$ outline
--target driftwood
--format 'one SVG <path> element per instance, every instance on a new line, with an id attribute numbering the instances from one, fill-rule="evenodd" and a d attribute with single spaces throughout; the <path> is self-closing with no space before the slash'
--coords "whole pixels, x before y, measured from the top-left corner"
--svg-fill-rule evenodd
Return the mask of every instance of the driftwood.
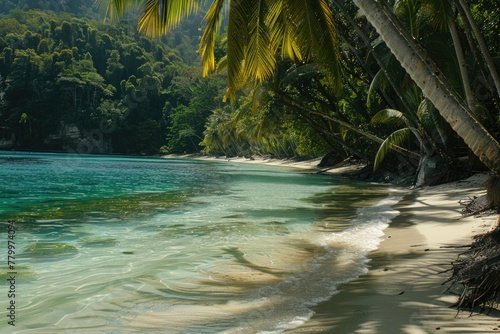
<path id="1" fill-rule="evenodd" d="M 491 209 L 492 208 L 492 204 L 487 195 L 481 195 L 483 196 L 476 197 L 466 200 L 460 200 L 459 203 L 465 207 L 462 210 L 462 216 L 465 217 L 472 216 Z"/>

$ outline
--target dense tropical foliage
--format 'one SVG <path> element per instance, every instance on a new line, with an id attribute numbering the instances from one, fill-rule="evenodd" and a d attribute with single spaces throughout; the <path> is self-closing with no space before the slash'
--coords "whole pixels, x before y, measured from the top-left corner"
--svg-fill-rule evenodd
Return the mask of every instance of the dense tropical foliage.
<path id="1" fill-rule="evenodd" d="M 211 85 L 223 89 L 225 85 L 215 78 L 202 79 L 193 66 L 197 66 L 195 51 L 197 35 L 189 35 L 189 25 L 163 41 L 146 38 L 136 32 L 135 27 L 129 24 L 112 25 L 77 17 L 68 13 L 53 13 L 34 9 L 26 11 L 14 9 L 0 19 L 0 42 L 1 110 L 0 121 L 4 146 L 8 148 L 76 151 L 80 153 L 102 152 L 125 153 L 157 153 L 162 146 L 169 145 L 167 137 L 176 139 L 176 143 L 170 145 L 174 151 L 180 151 L 189 139 L 181 133 L 185 124 L 179 124 L 178 116 L 179 110 L 190 103 L 195 85 Z M 204 121 L 200 118 L 196 133 L 197 137 L 202 137 Z M 218 94 L 217 88 L 206 94 Z"/>
<path id="2" fill-rule="evenodd" d="M 438 166 L 443 175 L 435 179 L 419 179 L 422 184 L 445 180 L 468 169 L 481 168 L 462 137 L 457 134 L 421 88 L 400 64 L 400 60 L 374 29 L 354 4 L 374 3 L 370 1 L 296 2 L 290 1 L 232 2 L 225 17 L 225 1 L 210 1 L 205 8 L 195 1 L 170 2 L 171 7 L 155 7 L 162 1 L 147 1 L 143 7 L 131 8 L 132 1 L 99 1 L 113 17 L 127 15 L 111 24 L 90 20 L 100 14 L 86 1 L 76 1 L 70 6 L 63 1 L 47 2 L 9 1 L 0 27 L 0 87 L 1 129 L 4 142 L 13 136 L 17 148 L 64 149 L 125 153 L 200 152 L 221 155 L 319 156 L 331 152 L 336 162 L 351 156 L 413 173 L 427 165 Z M 499 41 L 495 37 L 500 29 L 496 15 L 498 4 L 480 0 L 468 1 L 464 10 L 465 1 L 401 0 L 387 4 L 391 13 L 436 65 L 460 100 L 466 101 L 465 112 L 493 138 L 499 138 L 499 97 L 490 66 L 467 14 L 472 15 L 495 66 L 498 62 Z M 198 11 L 199 15 L 206 13 L 202 29 L 198 30 L 200 16 L 188 16 Z M 198 64 L 195 52 L 198 41 L 203 62 Z M 130 23 L 139 24 L 139 34 Z M 218 73 L 207 77 L 201 76 L 214 71 Z M 470 163 L 463 163 L 466 156 L 470 156 Z M 165 35 L 160 39 L 147 37 Z"/>
<path id="3" fill-rule="evenodd" d="M 470 8 L 463 0 L 457 1 L 444 0 L 396 1 L 393 5 L 371 0 L 355 0 L 354 3 L 363 13 L 395 57 L 411 78 L 417 90 L 421 89 L 423 102 L 436 110 L 472 152 L 496 175 L 500 174 L 500 144 L 486 127 L 482 113 L 474 95 L 471 78 L 482 78 L 484 83 L 488 78 L 481 71 L 487 70 L 495 85 L 488 85 L 493 101 L 498 100 L 500 85 L 495 65 L 472 15 Z M 300 65 L 312 61 L 322 67 L 323 83 L 327 83 L 336 97 L 340 96 L 335 78 L 339 76 L 338 65 L 340 58 L 332 45 L 337 44 L 337 34 L 333 20 L 324 20 L 333 16 L 333 12 L 326 1 L 319 0 L 310 2 L 272 0 L 256 2 L 242 0 L 234 2 L 213 1 L 205 17 L 206 26 L 200 45 L 205 72 L 215 67 L 213 47 L 219 27 L 221 8 L 227 8 L 228 15 L 227 38 L 227 56 L 220 62 L 228 68 L 228 95 L 234 101 L 235 91 L 251 84 L 254 97 L 259 96 L 261 85 L 277 72 L 277 65 L 280 59 L 286 58 Z M 166 1 L 156 0 L 140 5 L 139 30 L 149 35 L 164 35 L 181 20 L 196 9 L 198 1 Z M 448 171 L 457 170 L 457 159 L 436 144 L 434 139 L 427 140 L 424 126 L 418 128 L 406 128 L 395 132 L 384 141 L 376 157 L 377 161 L 381 160 L 389 148 L 397 147 L 399 151 L 403 151 L 399 145 L 405 135 L 412 132 L 420 142 L 420 171 L 425 171 L 428 164 L 435 166 L 439 161 L 443 161 L 443 170 Z M 120 15 L 136 2 L 125 0 L 99 1 L 108 7 L 108 13 Z M 383 73 L 397 93 L 396 103 L 400 102 L 409 107 L 403 92 L 386 69 Z M 446 63 L 440 63 L 443 47 L 453 50 Z M 297 26 L 307 31 L 309 36 L 306 42 L 296 30 Z M 340 0 L 335 3 L 342 13 L 348 12 Z M 309 51 L 312 57 L 302 57 L 303 50 Z M 437 43 L 429 48 L 427 43 L 429 39 Z M 429 183 L 420 176 L 418 184 Z M 382 59 L 378 57 L 378 64 L 383 70 Z M 431 54 L 436 49 L 441 50 L 439 54 Z M 355 30 L 361 34 L 354 23 Z M 323 117 L 333 120 L 330 116 Z"/>
<path id="4" fill-rule="evenodd" d="M 401 175 L 409 175 L 417 186 L 446 181 L 478 169 L 488 169 L 494 175 L 488 182 L 489 201 L 498 207 L 500 195 L 500 40 L 500 2 L 487 0 L 307 0 L 168 1 L 100 0 L 101 12 L 92 6 L 95 0 L 4 0 L 0 6 L 0 149 L 56 150 L 83 153 L 125 153 L 129 154 L 198 153 L 231 156 L 271 155 L 278 157 L 315 157 L 328 154 L 330 165 L 351 157 L 372 162 L 376 170 L 380 165 Z M 458 306 L 472 306 L 498 299 L 498 228 L 493 234 L 494 252 L 486 257 L 488 266 L 484 265 L 482 251 L 473 263 L 483 277 L 474 274 Z M 103 20 L 103 12 L 115 21 Z"/>

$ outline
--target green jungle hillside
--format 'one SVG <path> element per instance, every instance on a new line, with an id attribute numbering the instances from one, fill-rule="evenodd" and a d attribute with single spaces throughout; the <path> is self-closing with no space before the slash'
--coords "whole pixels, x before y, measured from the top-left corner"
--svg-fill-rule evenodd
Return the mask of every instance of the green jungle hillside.
<path id="1" fill-rule="evenodd" d="M 469 172 L 485 168 L 400 64 L 384 41 L 351 1 L 337 1 L 330 4 L 337 35 L 339 71 L 335 78 L 322 67 L 319 54 L 296 59 L 277 56 L 273 72 L 257 85 L 240 85 L 236 93 L 228 89 L 227 51 L 232 42 L 224 28 L 216 35 L 213 54 L 218 67 L 214 74 L 203 76 L 198 48 L 203 31 L 202 12 L 187 19 L 178 27 L 161 37 L 151 39 L 136 29 L 141 10 L 127 12 L 118 20 L 105 19 L 105 14 L 94 6 L 94 0 L 67 1 L 63 0 L 5 0 L 0 6 L 0 149 L 37 150 L 83 153 L 150 154 L 181 153 L 199 153 L 228 156 L 266 155 L 276 157 L 308 158 L 328 155 L 325 164 L 331 165 L 347 159 L 373 162 L 396 174 L 414 176 L 427 165 L 439 171 L 431 178 L 418 180 L 422 184 L 432 184 L 452 179 Z M 425 1 L 406 1 L 391 3 L 389 9 L 438 66 L 458 94 L 465 98 L 470 91 L 474 98 L 473 116 L 496 139 L 500 134 L 499 99 L 491 74 L 464 13 L 458 6 L 452 7 L 458 39 L 452 36 L 449 30 L 437 24 L 434 14 Z M 500 39 L 499 4 L 491 1 L 470 0 L 469 7 L 495 65 L 499 69 Z M 462 80 L 461 62 L 467 65 L 469 81 Z"/>

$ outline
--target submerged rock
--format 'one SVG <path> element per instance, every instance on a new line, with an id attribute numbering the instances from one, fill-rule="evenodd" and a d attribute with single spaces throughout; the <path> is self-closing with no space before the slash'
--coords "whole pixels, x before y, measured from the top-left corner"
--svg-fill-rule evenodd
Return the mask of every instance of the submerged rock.
<path id="1" fill-rule="evenodd" d="M 76 255 L 78 253 L 78 249 L 70 244 L 58 242 L 39 242 L 31 244 L 27 247 L 22 255 L 26 257 L 34 258 L 49 261 L 57 260 Z"/>
<path id="2" fill-rule="evenodd" d="M 86 238 L 82 238 L 78 241 L 82 246 L 89 247 L 112 247 L 116 245 L 117 245 L 118 241 L 117 240 L 113 238 L 95 237 L 84 237 Z"/>
<path id="3" fill-rule="evenodd" d="M 27 266 L 15 266 L 15 273 L 16 279 L 19 278 L 25 281 L 33 278 L 37 275 L 36 274 L 32 269 L 31 267 Z M 8 278 L 13 275 L 12 274 L 12 270 L 13 271 L 9 266 L 5 265 L 0 267 L 0 284 L 3 285 L 7 285 L 8 283 Z"/>

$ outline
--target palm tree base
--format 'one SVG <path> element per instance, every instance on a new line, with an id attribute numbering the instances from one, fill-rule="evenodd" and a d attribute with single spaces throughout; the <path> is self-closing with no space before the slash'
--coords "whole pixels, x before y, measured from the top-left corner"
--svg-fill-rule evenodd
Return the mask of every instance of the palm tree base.
<path id="1" fill-rule="evenodd" d="M 487 197 L 493 207 L 500 208 L 500 177 L 495 175 L 493 175 L 485 182 L 485 187 L 487 191 Z"/>

